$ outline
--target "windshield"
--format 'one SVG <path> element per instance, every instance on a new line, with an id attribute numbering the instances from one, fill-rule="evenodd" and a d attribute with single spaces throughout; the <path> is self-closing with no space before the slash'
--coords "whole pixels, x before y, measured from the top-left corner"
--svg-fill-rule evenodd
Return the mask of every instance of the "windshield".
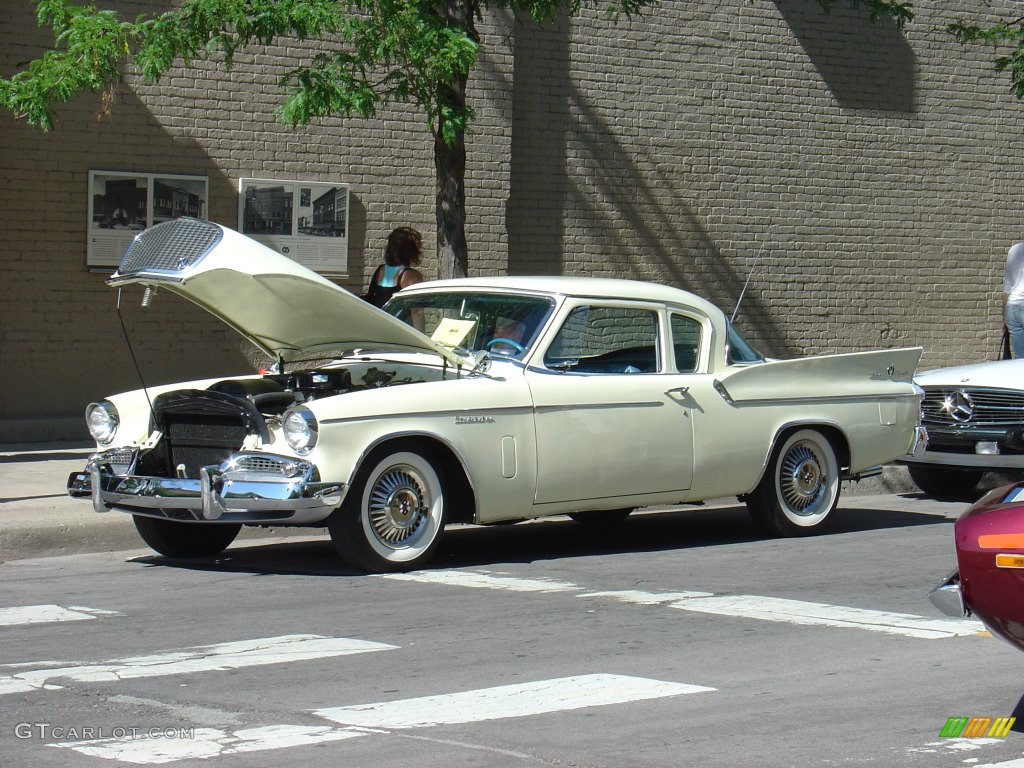
<path id="1" fill-rule="evenodd" d="M 763 356 L 753 348 L 731 323 L 728 326 L 727 339 L 728 349 L 727 361 L 731 364 L 742 364 L 763 362 Z"/>
<path id="2" fill-rule="evenodd" d="M 530 347 L 554 307 L 553 299 L 511 294 L 458 293 L 429 293 L 395 297 L 385 307 L 386 311 L 440 343 L 472 352 L 484 350 L 493 354 L 520 359 Z"/>

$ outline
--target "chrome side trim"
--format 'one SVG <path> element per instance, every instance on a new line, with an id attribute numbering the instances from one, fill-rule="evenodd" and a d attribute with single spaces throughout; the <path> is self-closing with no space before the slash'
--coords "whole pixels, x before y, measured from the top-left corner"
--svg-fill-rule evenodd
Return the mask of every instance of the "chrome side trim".
<path id="1" fill-rule="evenodd" d="M 604 410 L 626 408 L 656 408 L 665 407 L 666 403 L 659 401 L 622 401 L 610 403 L 592 403 L 552 405 L 542 405 L 534 407 L 537 413 L 546 413 L 585 410 Z"/>
<path id="2" fill-rule="evenodd" d="M 739 406 L 785 405 L 800 405 L 851 402 L 873 401 L 883 397 L 897 400 L 909 397 L 917 397 L 911 393 L 906 395 L 876 394 L 871 393 L 844 395 L 765 398 L 756 398 L 737 400 L 731 396 L 722 382 L 716 379 L 712 383 L 715 389 L 728 404 Z"/>
<path id="3" fill-rule="evenodd" d="M 321 425 L 370 421 L 378 421 L 390 419 L 399 419 L 403 421 L 418 418 L 438 418 L 449 419 L 458 416 L 470 416 L 477 414 L 492 416 L 530 414 L 534 410 L 532 404 L 522 406 L 494 407 L 485 407 L 474 409 L 411 412 L 398 414 L 377 414 L 366 416 L 342 417 L 319 420 Z"/>

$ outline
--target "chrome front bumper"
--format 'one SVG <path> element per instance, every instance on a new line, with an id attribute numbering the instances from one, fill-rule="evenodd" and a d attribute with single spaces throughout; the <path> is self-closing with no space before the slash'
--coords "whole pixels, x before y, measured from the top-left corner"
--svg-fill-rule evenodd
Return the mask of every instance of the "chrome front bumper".
<path id="1" fill-rule="evenodd" d="M 103 512 L 116 508 L 136 514 L 180 520 L 256 523 L 314 523 L 324 520 L 340 502 L 344 495 L 345 483 L 322 483 L 316 467 L 310 462 L 265 453 L 243 452 L 234 455 L 220 465 L 201 467 L 199 479 L 144 476 L 131 474 L 139 457 L 136 451 L 126 458 L 124 450 L 95 453 L 89 459 L 83 472 L 70 473 L 67 486 L 69 495 L 78 498 L 91 497 L 94 509 Z M 126 471 L 115 473 L 114 465 Z"/>
<path id="2" fill-rule="evenodd" d="M 941 612 L 947 615 L 959 618 L 971 616 L 971 611 L 966 605 L 963 598 L 958 571 L 954 571 L 929 593 L 929 599 Z"/>

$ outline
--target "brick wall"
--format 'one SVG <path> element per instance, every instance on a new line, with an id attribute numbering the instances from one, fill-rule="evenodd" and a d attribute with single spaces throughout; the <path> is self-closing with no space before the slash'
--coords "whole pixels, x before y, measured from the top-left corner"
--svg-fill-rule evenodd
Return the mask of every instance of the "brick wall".
<path id="1" fill-rule="evenodd" d="M 649 279 L 693 289 L 731 310 L 757 257 L 738 323 L 765 352 L 781 355 L 922 344 L 927 367 L 993 357 L 998 342 L 1001 270 L 1008 244 L 1024 237 L 1024 157 L 1017 151 L 1024 113 L 984 49 L 962 49 L 942 30 L 965 5 L 947 0 L 915 7 L 918 18 L 902 33 L 887 21 L 869 25 L 861 11 L 838 7 L 826 17 L 812 0 L 731 0 L 691 3 L 667 0 L 634 20 L 607 21 L 601 6 L 541 28 L 503 13 L 489 14 L 481 27 L 486 47 L 469 85 L 477 119 L 469 136 L 468 233 L 474 274 L 586 274 Z M 360 291 L 392 226 L 413 225 L 433 243 L 433 161 L 424 118 L 411 107 L 389 107 L 373 120 L 325 120 L 296 132 L 281 125 L 273 112 L 281 98 L 280 76 L 309 45 L 297 44 L 239 54 L 231 74 L 212 62 L 169 74 L 157 85 L 126 82 L 104 117 L 97 97 L 86 96 L 61 110 L 58 130 L 45 135 L 0 114 L 0 237 L 0 356 L 9 375 L 0 390 L 0 442 L 82 437 L 81 413 L 87 401 L 137 385 L 109 288 L 84 266 L 89 169 L 208 174 L 211 219 L 236 226 L 238 178 L 254 175 L 351 184 L 350 275 L 340 283 Z M 246 370 L 251 365 L 243 341 L 168 294 L 144 311 L 135 292 L 122 299 L 122 311 L 147 383 Z M 44 42 L 27 0 L 10 0 L 0 6 L 0 74 L 9 75 Z M 976 18 L 1012 17 L 1021 6 L 1011 0 L 971 7 Z M 121 1 L 128 15 L 163 4 Z M 429 248 L 424 273 L 438 274 Z"/>
<path id="2" fill-rule="evenodd" d="M 526 198 L 544 199 L 549 206 L 532 234 L 510 232 L 510 270 L 534 271 L 545 264 L 552 271 L 649 279 L 688 287 L 731 311 L 759 254 L 737 323 L 766 353 L 786 355 L 923 344 L 925 367 L 992 358 L 997 350 L 1002 267 L 1009 243 L 1024 238 L 1024 158 L 1017 148 L 1024 124 L 1024 106 L 1011 95 L 1006 78 L 993 71 L 991 50 L 960 47 L 944 30 L 967 6 L 949 1 L 915 6 L 918 17 L 903 33 L 887 20 L 871 25 L 861 11 L 840 7 L 825 16 L 813 0 L 732 0 L 700 3 L 665 2 L 612 29 L 599 8 L 544 32 L 517 33 L 512 194 L 516 225 L 529 228 Z M 1019 16 L 1020 3 L 1004 0 L 966 10 L 980 20 Z M 531 99 L 519 109 L 519 93 Z"/>

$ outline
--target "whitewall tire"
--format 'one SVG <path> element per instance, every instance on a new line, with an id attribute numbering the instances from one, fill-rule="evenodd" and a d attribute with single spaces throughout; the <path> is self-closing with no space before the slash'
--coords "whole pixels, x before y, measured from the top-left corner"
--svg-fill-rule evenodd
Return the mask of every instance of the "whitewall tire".
<path id="1" fill-rule="evenodd" d="M 814 429 L 802 429 L 788 435 L 773 451 L 764 475 L 756 489 L 747 499 L 748 508 L 759 527 L 774 535 L 793 536 L 808 535 L 822 530 L 831 520 L 840 495 L 840 470 L 834 447 L 823 433 Z"/>
<path id="2" fill-rule="evenodd" d="M 417 568 L 429 560 L 440 541 L 445 523 L 447 502 L 445 484 L 442 476 L 428 456 L 412 451 L 399 451 L 368 462 L 368 466 L 361 470 L 341 507 L 327 521 L 332 540 L 340 555 L 352 565 L 369 572 L 399 572 Z"/>

